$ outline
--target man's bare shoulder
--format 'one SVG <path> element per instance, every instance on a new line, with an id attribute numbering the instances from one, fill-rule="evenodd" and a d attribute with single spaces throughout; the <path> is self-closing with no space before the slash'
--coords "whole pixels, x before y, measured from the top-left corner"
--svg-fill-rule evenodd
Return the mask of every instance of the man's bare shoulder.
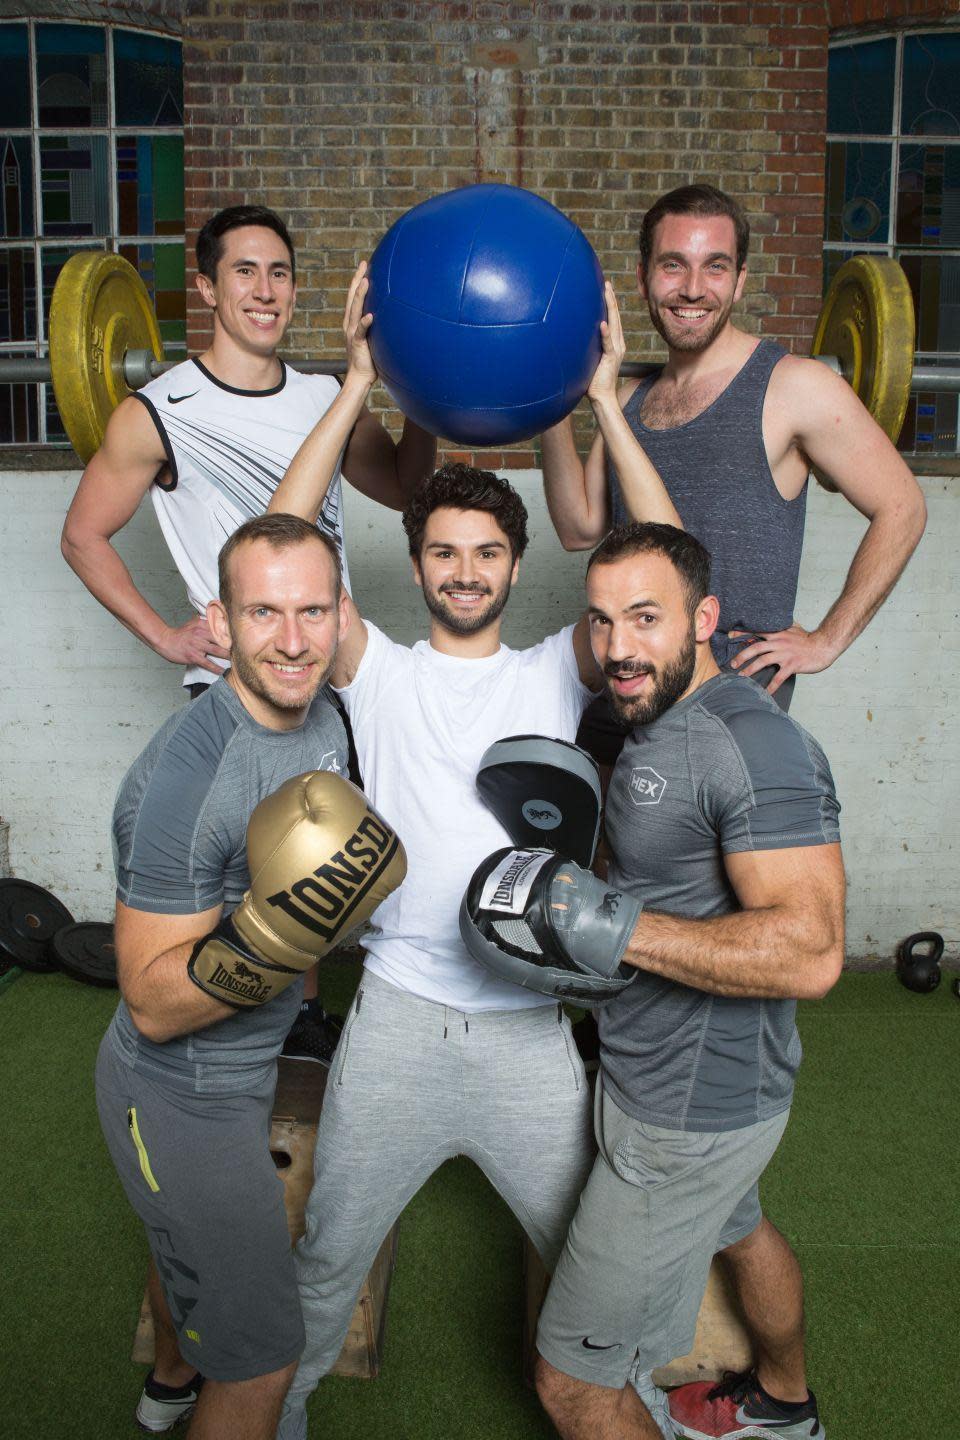
<path id="1" fill-rule="evenodd" d="M 847 383 L 828 366 L 818 359 L 798 356 L 788 353 L 777 362 L 771 374 L 770 388 L 778 400 L 788 403 L 795 401 L 800 403 L 807 402 L 812 398 L 826 398 L 836 393 L 838 389 Z"/>
<path id="2" fill-rule="evenodd" d="M 110 416 L 100 454 L 107 452 L 112 459 L 163 463 L 166 458 L 163 442 L 154 420 L 147 406 L 135 395 L 128 395 Z"/>

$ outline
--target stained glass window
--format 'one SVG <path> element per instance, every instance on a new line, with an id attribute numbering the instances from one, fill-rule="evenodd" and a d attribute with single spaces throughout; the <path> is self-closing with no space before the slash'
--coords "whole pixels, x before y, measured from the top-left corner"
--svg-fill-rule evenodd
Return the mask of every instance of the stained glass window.
<path id="1" fill-rule="evenodd" d="M 860 242 L 878 238 L 886 241 L 889 217 L 892 147 L 888 144 L 856 142 L 831 142 L 827 149 L 826 194 L 826 239 Z"/>
<path id="2" fill-rule="evenodd" d="M 35 31 L 38 119 L 41 127 L 96 127 L 108 124 L 108 103 L 106 31 L 99 27 L 76 25 L 44 25 L 36 25 Z"/>
<path id="3" fill-rule="evenodd" d="M 35 235 L 34 210 L 33 152 L 30 137 L 22 135 L 0 134 L 0 168 L 3 186 L 3 205 L 0 220 L 0 235 L 5 239 L 24 237 L 31 238 Z"/>
<path id="4" fill-rule="evenodd" d="M 860 135 L 884 135 L 892 132 L 896 65 L 896 40 L 890 39 L 834 47 L 830 52 L 828 72 L 828 131 Z"/>
<path id="5" fill-rule="evenodd" d="M 81 249 L 118 250 L 138 268 L 155 303 L 167 354 L 184 354 L 186 340 L 181 45 L 176 39 L 124 27 L 35 21 L 0 22 L 0 172 L 4 188 L 0 218 L 0 357 L 46 354 L 50 300 L 58 274 L 70 255 Z M 0 384 L 0 445 L 66 442 L 50 385 Z"/>
<path id="6" fill-rule="evenodd" d="M 29 127 L 31 122 L 28 28 L 25 24 L 0 26 L 0 69 L 3 75 L 3 82 L 0 86 L 0 126 Z"/>
<path id="7" fill-rule="evenodd" d="M 116 31 L 114 35 L 114 51 L 116 120 L 117 126 L 183 127 L 183 103 L 181 49 L 179 42 L 129 31 Z"/>
<path id="8" fill-rule="evenodd" d="M 144 245 L 132 246 L 122 242 L 118 251 L 138 270 L 153 298 L 164 346 L 165 353 L 185 352 L 186 343 L 185 287 L 186 283 L 185 248 L 183 244 Z"/>
<path id="9" fill-rule="evenodd" d="M 110 231 L 109 209 L 110 199 L 106 160 L 106 137 L 94 135 L 41 135 L 39 142 L 40 159 L 41 231 L 44 236 L 81 236 L 104 235 Z"/>
<path id="10" fill-rule="evenodd" d="M 14 343 L 35 340 L 37 333 L 35 257 L 33 247 L 11 247 L 0 250 L 0 343 Z"/>
<path id="11" fill-rule="evenodd" d="M 904 135 L 934 135 L 960 137 L 960 32 L 909 36 L 904 40 L 903 61 L 901 130 Z"/>
<path id="12" fill-rule="evenodd" d="M 837 42 L 830 50 L 825 191 L 824 290 L 851 252 L 893 255 L 903 267 L 912 288 L 917 318 L 916 363 L 924 367 L 960 367 L 960 28 Z M 906 453 L 960 454 L 957 393 L 946 389 L 914 393 L 898 445 Z"/>
<path id="13" fill-rule="evenodd" d="M 184 224 L 183 141 L 179 136 L 117 136 L 116 145 L 116 174 L 118 205 L 118 230 L 121 235 L 183 235 Z"/>

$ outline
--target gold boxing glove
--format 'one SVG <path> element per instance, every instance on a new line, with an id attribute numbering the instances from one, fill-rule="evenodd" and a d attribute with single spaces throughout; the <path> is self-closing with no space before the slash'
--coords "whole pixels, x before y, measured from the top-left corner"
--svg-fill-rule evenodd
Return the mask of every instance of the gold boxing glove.
<path id="1" fill-rule="evenodd" d="M 191 979 L 206 993 L 241 1010 L 266 1004 L 337 944 L 345 934 L 367 918 L 402 882 L 406 873 L 406 855 L 397 834 L 369 804 L 363 793 L 348 780 L 329 772 L 310 772 L 290 779 L 255 808 L 247 827 L 247 855 L 252 884 L 237 908 L 195 946 L 187 967 Z"/>

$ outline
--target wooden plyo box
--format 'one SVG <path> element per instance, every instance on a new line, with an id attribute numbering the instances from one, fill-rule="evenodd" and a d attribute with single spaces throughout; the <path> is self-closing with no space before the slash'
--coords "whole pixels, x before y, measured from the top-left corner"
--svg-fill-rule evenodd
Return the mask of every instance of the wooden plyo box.
<path id="1" fill-rule="evenodd" d="M 688 1355 L 676 1358 L 653 1371 L 654 1382 L 666 1389 L 694 1381 L 713 1381 L 721 1379 L 725 1370 L 745 1371 L 753 1364 L 751 1345 L 733 1293 L 722 1268 L 714 1258 L 699 1313 L 693 1349 Z M 528 1384 L 532 1384 L 537 1320 L 549 1285 L 549 1276 L 531 1242 L 524 1235 L 524 1262 L 523 1375 Z"/>
<path id="2" fill-rule="evenodd" d="M 316 1135 L 328 1071 L 320 1064 L 281 1058 L 278 1065 L 278 1080 L 271 1126 L 270 1148 L 284 1186 L 284 1199 L 291 1239 L 294 1244 L 305 1231 L 304 1213 L 313 1178 L 313 1163 Z M 398 1250 L 399 1222 L 395 1224 L 383 1242 L 360 1292 L 340 1356 L 330 1373 L 358 1378 L 375 1378 L 381 1368 L 389 1288 Z M 154 1359 L 153 1322 L 146 1293 L 142 1302 L 132 1353 L 134 1362 L 152 1364 Z"/>

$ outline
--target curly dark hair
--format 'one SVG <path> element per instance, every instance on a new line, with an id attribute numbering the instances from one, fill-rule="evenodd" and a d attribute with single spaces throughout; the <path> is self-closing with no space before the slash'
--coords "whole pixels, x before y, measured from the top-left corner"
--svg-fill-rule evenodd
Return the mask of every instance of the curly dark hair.
<path id="1" fill-rule="evenodd" d="M 517 491 L 504 479 L 493 472 L 475 468 L 463 463 L 446 463 L 415 490 L 403 513 L 402 522 L 407 536 L 411 556 L 419 557 L 428 518 L 435 509 L 446 507 L 461 510 L 476 510 L 490 513 L 508 538 L 514 561 L 522 555 L 528 543 L 527 524 L 527 511 Z"/>

